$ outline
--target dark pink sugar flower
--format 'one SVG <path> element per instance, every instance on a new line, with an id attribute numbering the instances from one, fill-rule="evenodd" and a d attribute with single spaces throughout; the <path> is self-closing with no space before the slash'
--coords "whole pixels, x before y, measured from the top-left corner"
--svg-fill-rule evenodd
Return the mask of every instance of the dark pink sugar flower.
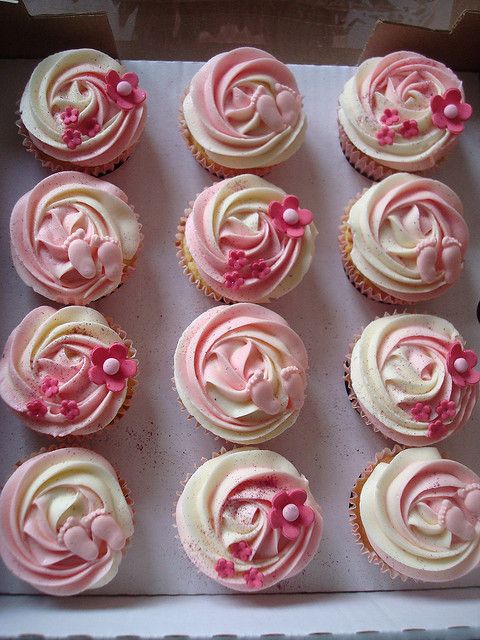
<path id="1" fill-rule="evenodd" d="M 80 414 L 80 410 L 76 401 L 74 400 L 65 400 L 67 399 L 63 400 L 62 399 L 60 413 L 64 415 L 68 420 L 72 421 L 76 419 Z"/>
<path id="2" fill-rule="evenodd" d="M 93 366 L 88 370 L 88 376 L 90 381 L 99 386 L 105 384 L 108 390 L 114 392 L 122 391 L 126 384 L 126 380 L 136 375 L 138 366 L 134 360 L 128 358 L 128 350 L 124 343 L 119 342 L 114 344 L 109 347 L 95 347 L 91 354 L 91 361 Z"/>
<path id="3" fill-rule="evenodd" d="M 416 120 L 406 120 L 402 122 L 402 123 L 400 128 L 398 132 L 401 136 L 408 139 L 414 137 L 418 136 L 419 134 L 418 124 Z"/>
<path id="4" fill-rule="evenodd" d="M 231 272 L 225 273 L 224 278 L 224 283 L 227 288 L 236 289 L 240 288 L 245 282 L 245 280 L 242 276 L 238 271 L 233 271 Z"/>
<path id="5" fill-rule="evenodd" d="M 304 228 L 313 221 L 313 215 L 310 210 L 300 208 L 299 203 L 299 199 L 293 195 L 287 195 L 282 202 L 276 201 L 272 201 L 268 207 L 268 214 L 272 219 L 275 227 L 280 231 L 292 238 L 301 238 L 304 234 Z"/>
<path id="6" fill-rule="evenodd" d="M 231 250 L 228 255 L 228 265 L 235 270 L 239 270 L 246 266 L 248 262 L 248 258 L 246 256 L 245 251 L 241 250 Z"/>
<path id="7" fill-rule="evenodd" d="M 386 108 L 383 113 L 380 119 L 382 123 L 389 126 L 396 124 L 400 121 L 398 114 L 398 110 L 394 109 Z"/>
<path id="8" fill-rule="evenodd" d="M 67 106 L 60 114 L 61 119 L 66 126 L 77 123 L 79 114 L 79 110 L 71 106 Z"/>
<path id="9" fill-rule="evenodd" d="M 294 489 L 290 491 L 281 491 L 276 494 L 272 501 L 272 508 L 268 516 L 271 527 L 275 529 L 281 529 L 283 536 L 290 540 L 295 540 L 300 533 L 301 527 L 308 527 L 313 523 L 315 516 L 313 510 L 304 504 L 307 498 L 307 494 L 305 490 L 301 489 Z"/>
<path id="10" fill-rule="evenodd" d="M 264 259 L 260 259 L 253 262 L 251 266 L 251 275 L 253 278 L 257 278 L 261 280 L 265 279 L 270 274 L 271 270 Z"/>
<path id="11" fill-rule="evenodd" d="M 239 559 L 244 562 L 248 561 L 251 558 L 253 551 L 252 547 L 245 541 L 239 541 L 239 542 L 232 544 L 230 548 L 230 552 L 235 558 Z"/>
<path id="12" fill-rule="evenodd" d="M 419 422 L 427 422 L 429 421 L 432 410 L 431 406 L 425 403 L 417 402 L 411 409 L 411 414 L 414 419 Z"/>
<path id="13" fill-rule="evenodd" d="M 233 577 L 235 573 L 235 570 L 233 562 L 228 560 L 224 558 L 219 558 L 215 565 L 215 569 L 219 577 L 226 579 Z"/>
<path id="14" fill-rule="evenodd" d="M 139 77 L 134 73 L 128 72 L 121 76 L 114 70 L 111 70 L 107 73 L 105 78 L 108 96 L 123 110 L 131 110 L 146 100 L 146 92 L 142 89 L 138 88 Z"/>
<path id="15" fill-rule="evenodd" d="M 43 380 L 41 385 L 41 389 L 42 393 L 44 393 L 46 397 L 51 397 L 57 394 L 59 390 L 59 383 L 57 379 L 47 375 Z"/>
<path id="16" fill-rule="evenodd" d="M 443 400 L 437 405 L 436 410 L 438 419 L 443 420 L 441 421 L 446 421 L 455 417 L 456 413 L 456 405 L 454 401 L 450 400 Z"/>
<path id="17" fill-rule="evenodd" d="M 93 138 L 101 129 L 100 125 L 95 117 L 88 118 L 83 124 L 83 129 L 88 137 Z"/>
<path id="18" fill-rule="evenodd" d="M 434 438 L 439 438 L 444 434 L 445 430 L 445 426 L 442 421 L 442 420 L 438 418 L 431 422 L 430 423 L 427 432 L 427 437 Z"/>
<path id="19" fill-rule="evenodd" d="M 47 406 L 43 400 L 36 399 L 29 401 L 26 405 L 26 409 L 27 415 L 33 418 L 41 418 L 45 416 L 48 410 Z"/>
<path id="20" fill-rule="evenodd" d="M 246 583 L 249 588 L 254 589 L 258 589 L 263 587 L 264 583 L 264 577 L 261 571 L 254 567 L 252 567 L 249 571 L 244 574 L 244 578 Z"/>
<path id="21" fill-rule="evenodd" d="M 389 145 L 393 144 L 395 132 L 387 126 L 383 126 L 375 134 L 378 141 L 381 146 Z"/>
<path id="22" fill-rule="evenodd" d="M 430 102 L 430 106 L 432 113 L 432 121 L 439 129 L 448 129 L 449 133 L 458 134 L 464 130 L 464 121 L 468 120 L 471 116 L 473 111 L 471 105 L 462 101 L 462 96 L 459 89 L 453 88 L 448 90 L 442 95 L 436 95 L 431 98 Z"/>
<path id="23" fill-rule="evenodd" d="M 62 135 L 62 139 L 65 143 L 69 149 L 73 150 L 82 143 L 81 132 L 76 129 L 66 129 Z"/>
<path id="24" fill-rule="evenodd" d="M 472 350 L 464 350 L 460 341 L 455 341 L 450 347 L 447 355 L 446 364 L 448 372 L 451 374 L 454 384 L 462 388 L 468 384 L 471 385 L 477 384 L 480 380 L 480 372 L 474 369 L 477 363 L 477 354 Z"/>

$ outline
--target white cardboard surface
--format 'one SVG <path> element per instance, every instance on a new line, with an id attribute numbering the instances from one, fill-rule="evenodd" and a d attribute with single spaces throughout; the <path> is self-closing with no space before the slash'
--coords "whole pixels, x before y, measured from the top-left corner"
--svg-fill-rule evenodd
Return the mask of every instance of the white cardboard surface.
<path id="1" fill-rule="evenodd" d="M 127 66 L 141 77 L 141 85 L 149 92 L 149 118 L 143 141 L 132 158 L 106 179 L 124 189 L 140 215 L 146 239 L 136 272 L 121 289 L 94 306 L 120 324 L 136 344 L 141 367 L 140 382 L 133 406 L 115 429 L 91 438 L 91 447 L 106 456 L 124 475 L 135 499 L 137 532 L 116 579 L 97 594 L 226 594 L 226 590 L 194 570 L 174 536 L 172 512 L 180 482 L 200 461 L 225 444 L 194 426 L 180 409 L 170 383 L 173 353 L 180 333 L 197 315 L 214 305 L 188 282 L 177 264 L 173 242 L 177 223 L 188 201 L 205 186 L 212 183 L 212 177 L 193 160 L 176 128 L 179 97 L 199 63 L 127 62 Z M 272 305 L 304 339 L 310 358 L 308 397 L 297 424 L 281 436 L 263 445 L 285 455 L 306 475 L 325 515 L 325 532 L 318 554 L 302 574 L 271 589 L 271 593 L 334 592 L 430 588 L 426 585 L 393 581 L 368 564 L 353 542 L 347 516 L 348 499 L 354 480 L 378 450 L 393 444 L 366 428 L 348 401 L 342 381 L 342 365 L 350 338 L 377 315 L 394 308 L 368 301 L 353 288 L 344 275 L 337 249 L 337 227 L 345 202 L 370 183 L 353 170 L 343 156 L 337 140 L 335 109 L 337 97 L 353 69 L 345 67 L 293 66 L 310 120 L 306 143 L 295 157 L 271 173 L 268 179 L 300 197 L 303 205 L 313 210 L 320 233 L 313 265 L 302 285 Z M 41 304 L 51 304 L 23 284 L 10 262 L 8 220 L 15 201 L 48 174 L 22 147 L 13 123 L 16 103 L 35 64 L 31 61 L 0 61 L 3 94 L 0 118 L 0 191 L 2 195 L 0 258 L 1 345 L 27 312 Z M 444 315 L 455 324 L 472 348 L 480 350 L 476 308 L 480 295 L 480 250 L 478 149 L 480 145 L 479 89 L 476 75 L 464 75 L 467 97 L 477 110 L 455 151 L 431 175 L 449 184 L 462 198 L 471 233 L 471 245 L 461 282 L 439 300 L 416 306 L 418 310 Z M 17 460 L 52 441 L 30 431 L 0 403 L 0 483 L 5 482 Z M 439 447 L 443 453 L 479 471 L 478 410 L 467 426 Z M 35 592 L 0 566 L 0 594 L 29 594 Z M 455 587 L 480 586 L 480 569 L 455 583 Z M 47 609 L 68 610 L 68 603 L 52 604 L 52 599 L 36 599 Z M 459 624 L 480 624 L 467 618 L 472 610 L 467 607 Z M 246 596 L 228 595 L 225 602 L 244 603 Z M 443 604 L 451 601 L 441 596 L 424 595 Z M 313 601 L 307 597 L 298 597 L 295 606 Z M 415 604 L 415 595 L 409 594 L 410 603 Z"/>

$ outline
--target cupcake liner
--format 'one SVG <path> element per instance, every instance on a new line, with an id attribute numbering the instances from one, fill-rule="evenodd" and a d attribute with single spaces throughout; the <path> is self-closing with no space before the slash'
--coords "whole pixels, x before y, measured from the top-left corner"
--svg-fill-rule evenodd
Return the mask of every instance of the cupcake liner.
<path id="1" fill-rule="evenodd" d="M 380 181 L 384 178 L 397 172 L 396 170 L 383 166 L 370 157 L 359 150 L 350 140 L 346 134 L 342 126 L 338 123 L 340 145 L 346 158 L 353 168 L 366 177 L 374 181 Z"/>
<path id="2" fill-rule="evenodd" d="M 397 444 L 391 449 L 385 448 L 380 452 L 375 454 L 375 460 L 365 468 L 358 478 L 352 490 L 349 502 L 349 519 L 353 536 L 356 542 L 361 548 L 361 553 L 367 556 L 368 561 L 378 567 L 382 573 L 387 573 L 393 579 L 399 577 L 404 583 L 408 578 L 392 568 L 375 552 L 369 541 L 362 522 L 360 512 L 360 496 L 365 483 L 378 463 L 383 462 L 389 462 L 401 451 L 406 448 Z"/>
<path id="3" fill-rule="evenodd" d="M 181 134 L 194 158 L 202 167 L 214 175 L 220 178 L 228 178 L 247 173 L 254 174 L 260 176 L 265 176 L 272 170 L 273 166 L 245 169 L 246 168 L 238 169 L 226 167 L 217 163 L 208 157 L 206 150 L 196 142 L 191 134 L 184 117 L 183 108 L 183 98 L 188 94 L 188 87 L 184 93 L 179 112 L 179 126 Z"/>
<path id="4" fill-rule="evenodd" d="M 236 444 L 226 440 L 215 434 L 204 427 L 195 417 L 190 414 L 188 410 L 183 403 L 177 391 L 174 377 L 172 376 L 171 380 L 172 384 L 172 390 L 176 395 L 176 399 L 182 413 L 186 415 L 186 420 L 194 420 L 194 427 L 201 430 L 206 434 L 211 437 L 216 441 L 222 440 L 236 447 Z M 206 460 L 202 458 L 203 462 Z"/>
<path id="5" fill-rule="evenodd" d="M 338 240 L 341 257 L 344 270 L 352 285 L 367 298 L 375 302 L 381 302 L 386 304 L 401 305 L 415 304 L 414 303 L 396 298 L 380 289 L 373 283 L 369 280 L 356 268 L 351 259 L 351 252 L 353 245 L 353 239 L 350 227 L 348 223 L 350 210 L 353 206 L 368 190 L 366 187 L 348 202 L 341 217 L 341 223 L 339 227 L 340 233 Z"/>
<path id="6" fill-rule="evenodd" d="M 94 167 L 88 167 L 75 165 L 74 163 L 64 162 L 47 155 L 37 147 L 31 138 L 29 133 L 20 117 L 15 122 L 18 128 L 18 133 L 22 138 L 22 143 L 27 152 L 31 153 L 41 164 L 44 167 L 54 173 L 62 171 L 76 171 L 86 173 L 95 177 L 100 177 L 110 173 L 121 166 L 132 154 L 138 143 L 138 142 L 131 146 L 112 162 Z M 19 111 L 15 114 L 19 117 Z"/>

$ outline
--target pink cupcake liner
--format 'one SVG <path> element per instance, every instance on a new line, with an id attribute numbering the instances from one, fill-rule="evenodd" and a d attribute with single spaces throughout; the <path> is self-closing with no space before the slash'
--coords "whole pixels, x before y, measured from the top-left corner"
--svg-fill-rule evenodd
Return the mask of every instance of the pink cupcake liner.
<path id="1" fill-rule="evenodd" d="M 374 181 L 380 181 L 384 178 L 398 172 L 380 164 L 373 159 L 362 152 L 352 143 L 346 134 L 342 126 L 338 122 L 340 145 L 345 156 L 354 169 L 366 177 Z"/>

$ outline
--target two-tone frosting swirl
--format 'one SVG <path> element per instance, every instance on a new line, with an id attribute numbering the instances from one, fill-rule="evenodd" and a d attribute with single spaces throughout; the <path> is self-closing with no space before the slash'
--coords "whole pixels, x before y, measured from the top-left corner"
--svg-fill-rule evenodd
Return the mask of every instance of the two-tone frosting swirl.
<path id="1" fill-rule="evenodd" d="M 351 208 L 348 218 L 348 225 L 352 234 L 353 245 L 350 254 L 350 259 L 357 270 L 377 287 L 397 300 L 411 302 L 436 297 L 445 291 L 460 275 L 469 238 L 468 229 L 462 214 L 463 208 L 459 198 L 449 187 L 437 181 L 401 173 L 392 175 L 367 190 Z"/>
<path id="2" fill-rule="evenodd" d="M 461 577 L 476 567 L 480 561 L 480 478 L 468 468 L 455 461 L 443 459 L 435 447 L 402 450 L 389 462 L 378 462 L 365 483 L 360 494 L 360 511 L 361 521 L 369 542 L 376 553 L 390 568 L 401 575 L 425 582 L 445 582 Z"/>
<path id="3" fill-rule="evenodd" d="M 0 366 L 0 396 L 34 430 L 54 436 L 85 435 L 98 431 L 112 422 L 124 404 L 138 364 L 129 357 L 128 348 L 119 335 L 99 312 L 86 307 L 72 306 L 57 310 L 43 305 L 31 311 L 11 334 L 6 344 Z M 96 371 L 98 366 L 102 367 L 103 374 Z"/>
<path id="4" fill-rule="evenodd" d="M 183 112 L 186 124 L 195 142 L 207 152 L 209 158 L 222 166 L 237 169 L 249 169 L 273 166 L 285 160 L 298 150 L 304 139 L 306 128 L 306 117 L 302 109 L 302 102 L 295 79 L 287 67 L 268 53 L 255 48 L 243 47 L 215 56 L 198 71 L 190 82 L 189 90 L 183 102 Z"/>
<path id="5" fill-rule="evenodd" d="M 317 229 L 312 222 L 305 225 L 301 236 L 293 237 L 277 224 L 269 211 L 270 203 L 284 201 L 287 195 L 283 190 L 257 176 L 246 174 L 219 182 L 203 191 L 196 199 L 186 221 L 185 232 L 185 243 L 201 279 L 217 293 L 231 300 L 247 302 L 267 302 L 280 297 L 299 284 L 308 270 L 314 254 Z M 232 271 L 242 277 L 240 286 L 228 280 Z M 245 268 L 236 264 L 236 255 L 241 256 Z M 256 265 L 262 267 L 256 270 Z"/>
<path id="6" fill-rule="evenodd" d="M 411 446 L 423 446 L 443 439 L 463 425 L 470 416 L 478 398 L 478 375 L 473 369 L 477 359 L 473 351 L 462 351 L 463 340 L 451 323 L 438 317 L 424 314 L 397 314 L 376 319 L 367 326 L 354 346 L 351 356 L 350 369 L 351 387 L 361 410 L 374 427 L 396 442 Z"/>
<path id="7" fill-rule="evenodd" d="M 307 355 L 303 342 L 282 317 L 266 308 L 251 304 L 241 303 L 236 305 L 216 307 L 202 314 L 185 330 L 178 343 L 174 360 L 175 383 L 180 399 L 190 414 L 205 428 L 227 440 L 244 444 L 254 444 L 268 440 L 282 433 L 295 422 L 303 404 L 308 364 Z"/>
<path id="8" fill-rule="evenodd" d="M 111 70 L 121 75 L 124 69 L 119 63 L 104 53 L 91 49 L 79 49 L 60 52 L 49 56 L 39 63 L 33 72 L 23 94 L 20 105 L 21 119 L 36 147 L 49 156 L 61 161 L 71 163 L 79 167 L 96 167 L 114 162 L 137 143 L 144 128 L 146 117 L 146 107 L 144 102 L 137 103 L 134 108 L 124 108 L 129 105 L 123 101 L 108 86 L 107 75 Z M 135 94 L 137 77 L 130 73 L 125 81 L 130 80 L 131 95 Z M 71 131 L 70 137 L 65 136 L 67 130 Z"/>
<path id="9" fill-rule="evenodd" d="M 79 172 L 61 172 L 44 179 L 18 201 L 13 210 L 10 223 L 12 255 L 16 269 L 24 281 L 47 298 L 66 304 L 87 304 L 110 293 L 119 286 L 125 273 L 133 262 L 140 243 L 140 226 L 125 194 L 114 185 Z"/>
<path id="10" fill-rule="evenodd" d="M 112 580 L 117 573 L 125 546 L 134 532 L 132 512 L 112 466 L 99 454 L 80 448 L 65 448 L 39 454 L 20 465 L 6 483 L 0 497 L 0 520 L 2 532 L 0 539 L 0 554 L 7 567 L 18 577 L 45 593 L 58 596 L 67 596 L 103 586 Z"/>
<path id="11" fill-rule="evenodd" d="M 353 77 L 346 84 L 339 100 L 338 118 L 341 126 L 350 140 L 359 150 L 383 165 L 397 170 L 418 171 L 432 167 L 441 156 L 445 155 L 455 141 L 456 135 L 448 128 L 441 128 L 432 121 L 431 99 L 435 96 L 442 96 L 450 89 L 457 89 L 463 99 L 462 84 L 454 72 L 441 63 L 416 53 L 401 51 L 381 57 L 371 58 L 362 63 Z"/>
<path id="12" fill-rule="evenodd" d="M 316 552 L 321 537 L 323 523 L 320 509 L 310 491 L 308 481 L 283 456 L 270 451 L 241 448 L 223 454 L 204 463 L 188 480 L 177 504 L 176 519 L 179 537 L 190 560 L 205 574 L 229 588 L 241 591 L 254 591 L 267 588 L 302 571 Z"/>

